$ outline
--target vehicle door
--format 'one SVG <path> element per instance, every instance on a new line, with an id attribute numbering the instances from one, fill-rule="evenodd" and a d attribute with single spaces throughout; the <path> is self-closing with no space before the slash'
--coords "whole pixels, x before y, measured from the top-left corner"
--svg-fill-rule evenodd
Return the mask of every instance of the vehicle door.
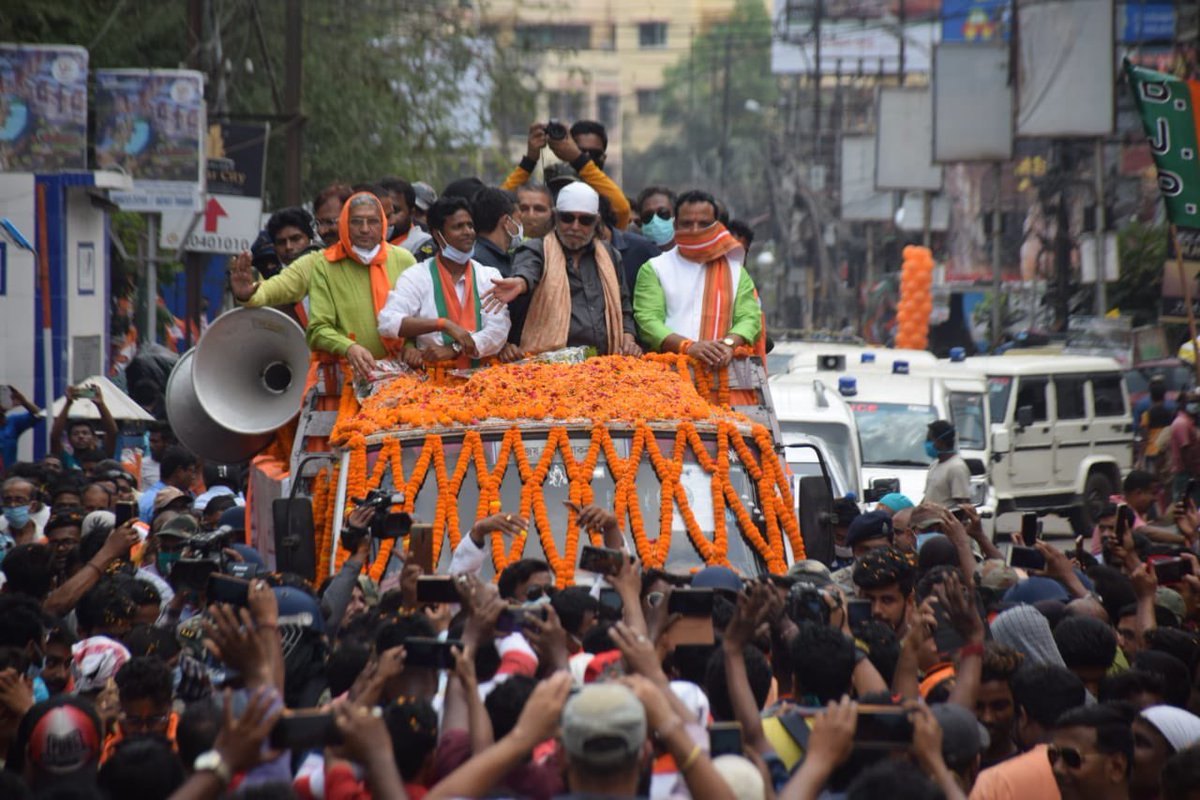
<path id="1" fill-rule="evenodd" d="M 1122 376 L 1119 372 L 1093 374 L 1090 378 L 1092 413 L 1094 418 L 1090 447 L 1091 454 L 1108 456 L 1114 459 L 1124 473 L 1132 468 L 1133 450 L 1133 424 L 1127 393 Z"/>
<path id="2" fill-rule="evenodd" d="M 1088 375 L 1083 374 L 1056 375 L 1053 379 L 1055 394 L 1055 422 L 1054 479 L 1055 485 L 1059 490 L 1073 491 L 1080 468 L 1090 451 L 1094 432 L 1088 409 L 1087 398 Z"/>
<path id="3" fill-rule="evenodd" d="M 1012 486 L 1027 489 L 1039 489 L 1038 493 L 1047 493 L 1054 475 L 1054 441 L 1053 426 L 1050 414 L 1050 382 L 1048 376 L 1022 376 L 1017 379 L 1015 410 L 1012 430 L 1013 452 L 1008 465 Z"/>

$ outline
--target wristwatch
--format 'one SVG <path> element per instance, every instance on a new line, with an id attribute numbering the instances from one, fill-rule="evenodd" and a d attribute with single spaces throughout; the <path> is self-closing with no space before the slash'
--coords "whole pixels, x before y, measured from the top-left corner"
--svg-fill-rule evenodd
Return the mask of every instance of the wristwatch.
<path id="1" fill-rule="evenodd" d="M 226 787 L 231 782 L 232 776 L 231 770 L 219 752 L 215 750 L 209 750 L 197 756 L 193 764 L 193 768 L 195 772 L 206 771 L 212 772 Z"/>
<path id="2" fill-rule="evenodd" d="M 463 349 L 461 344 L 457 341 L 453 341 L 450 345 L 453 351 L 457 354 L 461 354 Z"/>
<path id="3" fill-rule="evenodd" d="M 736 340 L 729 336 L 724 337 L 720 340 L 723 344 L 731 348 L 736 348 L 737 344 Z"/>

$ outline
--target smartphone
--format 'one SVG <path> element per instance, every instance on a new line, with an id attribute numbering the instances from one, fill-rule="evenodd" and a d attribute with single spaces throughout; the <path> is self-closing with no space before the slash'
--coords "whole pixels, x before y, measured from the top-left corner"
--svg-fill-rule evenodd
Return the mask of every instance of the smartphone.
<path id="1" fill-rule="evenodd" d="M 711 617 L 713 606 L 714 593 L 712 589 L 676 589 L 671 593 L 668 603 L 668 614 L 680 614 L 686 617 Z"/>
<path id="2" fill-rule="evenodd" d="M 405 665 L 415 667 L 441 670 L 452 669 L 455 663 L 452 648 L 462 648 L 461 641 L 454 640 L 440 641 L 436 638 L 414 637 L 409 637 L 402 642 L 405 649 Z"/>
<path id="3" fill-rule="evenodd" d="M 1011 566 L 1029 570 L 1044 570 L 1046 566 L 1045 557 L 1035 547 L 1012 546 L 1008 553 L 1007 563 Z"/>
<path id="4" fill-rule="evenodd" d="M 137 503 L 129 501 L 119 501 L 114 504 L 115 527 L 120 527 L 132 519 L 137 516 Z"/>
<path id="5" fill-rule="evenodd" d="M 417 588 L 416 595 L 418 603 L 424 604 L 461 603 L 461 598 L 456 588 L 453 576 L 423 575 L 417 578 Z"/>
<path id="6" fill-rule="evenodd" d="M 897 706 L 875 705 L 860 705 L 854 739 L 856 746 L 867 749 L 887 749 L 906 748 L 911 744 L 913 735 L 913 726 L 905 709 Z"/>
<path id="7" fill-rule="evenodd" d="M 1188 481 L 1186 485 L 1185 492 L 1182 498 L 1185 502 L 1190 501 L 1195 501 L 1197 488 L 1200 488 L 1200 482 L 1193 478 Z"/>
<path id="8" fill-rule="evenodd" d="M 433 556 L 433 526 L 425 523 L 412 523 L 408 535 L 409 563 L 419 564 L 422 568 L 424 576 L 434 575 Z M 434 602 L 457 602 L 457 594 L 454 600 L 431 601 Z"/>
<path id="9" fill-rule="evenodd" d="M 510 606 L 503 610 L 498 617 L 496 624 L 496 631 L 508 634 L 517 632 L 528 626 L 528 620 L 531 616 L 539 618 L 544 622 L 548 617 L 548 612 L 545 604 L 538 604 L 534 606 Z"/>
<path id="10" fill-rule="evenodd" d="M 227 604 L 245 608 L 248 604 L 248 597 L 249 581 L 215 572 L 208 576 L 206 597 L 209 603 L 216 604 Z"/>
<path id="11" fill-rule="evenodd" d="M 1182 558 L 1171 558 L 1153 562 L 1153 567 L 1159 584 L 1169 584 L 1182 582 L 1184 576 L 1192 574 L 1192 566 L 1189 560 Z"/>
<path id="12" fill-rule="evenodd" d="M 1125 534 L 1131 531 L 1134 519 L 1132 511 L 1126 504 L 1119 504 L 1117 507 L 1117 514 L 1115 536 L 1119 545 L 1123 542 Z"/>
<path id="13" fill-rule="evenodd" d="M 200 592 L 207 588 L 209 577 L 218 570 L 218 564 L 214 561 L 206 559 L 187 559 L 181 558 L 172 565 L 167 578 L 170 585 L 177 591 L 189 591 Z"/>
<path id="14" fill-rule="evenodd" d="M 599 603 L 602 610 L 607 609 L 615 612 L 618 616 L 623 614 L 623 602 L 619 594 L 615 589 L 609 588 L 605 588 L 601 590 L 599 597 Z"/>
<path id="15" fill-rule="evenodd" d="M 847 602 L 847 610 L 849 625 L 852 630 L 872 619 L 871 601 L 864 599 L 852 599 Z"/>
<path id="16" fill-rule="evenodd" d="M 1041 531 L 1038 516 L 1035 512 L 1027 512 L 1022 514 L 1021 523 L 1021 535 L 1022 539 L 1027 546 L 1032 546 L 1033 543 L 1039 540 Z"/>
<path id="17" fill-rule="evenodd" d="M 341 744 L 342 741 L 332 713 L 324 712 L 299 711 L 280 718 L 271 730 L 269 741 L 271 749 L 312 750 Z"/>
<path id="18" fill-rule="evenodd" d="M 970 523 L 970 516 L 967 511 L 959 506 L 954 506 L 949 509 L 953 517 L 963 524 L 966 525 Z"/>
<path id="19" fill-rule="evenodd" d="M 585 571 L 603 575 L 617 575 L 627 558 L 625 551 L 586 544 L 582 546 L 578 568 Z"/>
<path id="20" fill-rule="evenodd" d="M 743 754 L 742 733 L 741 723 L 736 722 L 717 722 L 710 725 L 708 729 L 710 744 L 710 757 L 715 758 L 722 755 L 730 754 L 739 756 Z"/>
<path id="21" fill-rule="evenodd" d="M 937 625 L 933 637 L 938 654 L 951 656 L 957 653 L 966 643 L 960 633 L 954 627 L 947 611 L 938 601 L 932 604 Z"/>
<path id="22" fill-rule="evenodd" d="M 90 385 L 83 385 L 76 387 L 75 392 L 76 398 L 81 399 L 95 399 L 96 395 L 96 391 L 94 387 Z"/>

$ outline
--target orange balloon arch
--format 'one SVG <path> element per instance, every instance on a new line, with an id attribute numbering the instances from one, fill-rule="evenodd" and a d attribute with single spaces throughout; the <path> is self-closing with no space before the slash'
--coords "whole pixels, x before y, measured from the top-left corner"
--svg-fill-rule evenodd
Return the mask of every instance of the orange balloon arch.
<path id="1" fill-rule="evenodd" d="M 932 310 L 932 296 L 931 292 L 934 265 L 931 250 L 925 247 L 909 245 L 903 249 L 903 261 L 901 273 L 900 299 L 897 309 L 897 330 L 895 346 L 899 348 L 923 350 L 928 347 L 929 321 Z"/>

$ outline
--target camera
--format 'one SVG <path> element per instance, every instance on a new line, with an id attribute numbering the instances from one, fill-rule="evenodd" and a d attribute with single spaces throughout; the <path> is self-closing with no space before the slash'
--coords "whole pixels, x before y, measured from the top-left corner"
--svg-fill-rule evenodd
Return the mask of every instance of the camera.
<path id="1" fill-rule="evenodd" d="M 819 588 L 806 583 L 797 583 L 790 589 L 786 602 L 785 611 L 790 619 L 798 624 L 804 621 L 813 622 L 828 626 L 830 618 L 830 608 L 826 600 L 826 593 Z"/>
<path id="2" fill-rule="evenodd" d="M 412 526 L 412 520 L 409 514 L 402 512 L 389 512 L 392 505 L 404 503 L 404 493 L 376 489 L 369 491 L 365 498 L 351 498 L 357 507 L 374 507 L 375 513 L 368 524 L 365 533 L 374 539 L 381 540 L 394 539 L 407 535 Z M 342 546 L 351 551 L 357 548 L 364 534 L 360 529 L 344 526 L 341 535 Z"/>
<path id="3" fill-rule="evenodd" d="M 561 121 L 554 119 L 550 119 L 546 124 L 544 129 L 548 138 L 555 141 L 562 141 L 568 136 L 568 129 Z"/>
<path id="4" fill-rule="evenodd" d="M 228 560 L 223 550 L 231 544 L 235 530 L 228 526 L 223 526 L 215 531 L 196 535 L 189 539 L 183 556 L 171 566 L 167 579 L 171 586 L 177 591 L 190 591 L 198 593 L 204 591 L 211 575 L 225 571 Z"/>

